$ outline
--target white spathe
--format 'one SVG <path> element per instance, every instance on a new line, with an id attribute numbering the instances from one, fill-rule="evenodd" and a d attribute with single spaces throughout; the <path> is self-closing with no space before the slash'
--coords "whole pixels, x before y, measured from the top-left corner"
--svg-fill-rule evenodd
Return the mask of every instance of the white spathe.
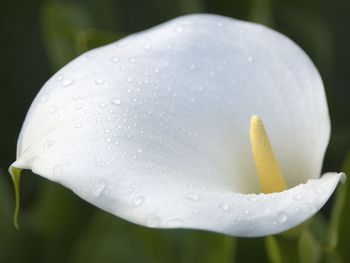
<path id="1" fill-rule="evenodd" d="M 89 202 L 111 213 L 135 223 L 152 227 L 169 228 L 176 227 L 202 229 L 238 236 L 260 236 L 282 232 L 308 219 L 324 205 L 338 184 L 341 174 L 330 173 L 319 178 L 323 159 L 330 135 L 330 123 L 323 85 L 318 72 L 306 54 L 288 38 L 263 26 L 214 15 L 190 15 L 175 19 L 146 31 L 132 35 L 117 42 L 85 53 L 61 69 L 43 86 L 29 110 L 18 141 L 17 160 L 11 167 L 30 169 L 37 174 L 64 185 Z M 261 194 L 249 141 L 250 116 L 257 113 L 263 120 L 289 189 L 280 193 Z"/>

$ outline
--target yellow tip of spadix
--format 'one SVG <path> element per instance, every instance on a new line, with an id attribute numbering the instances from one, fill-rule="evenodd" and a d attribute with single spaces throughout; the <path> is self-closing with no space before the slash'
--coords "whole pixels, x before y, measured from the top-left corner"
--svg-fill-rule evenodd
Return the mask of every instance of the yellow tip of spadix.
<path id="1" fill-rule="evenodd" d="M 252 150 L 253 155 L 255 162 L 257 172 L 263 193 L 267 193 L 278 192 L 286 190 L 286 184 L 280 169 L 278 162 L 275 157 L 263 123 L 258 115 L 252 115 L 250 122 L 250 139 Z"/>

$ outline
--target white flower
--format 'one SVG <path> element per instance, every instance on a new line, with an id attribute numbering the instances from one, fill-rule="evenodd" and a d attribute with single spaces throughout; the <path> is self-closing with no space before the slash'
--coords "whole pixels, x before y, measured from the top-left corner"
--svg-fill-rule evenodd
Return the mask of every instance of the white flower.
<path id="1" fill-rule="evenodd" d="M 239 236 L 262 236 L 284 231 L 306 220 L 319 210 L 332 194 L 342 174 L 330 173 L 320 176 L 322 162 L 330 133 L 330 123 L 323 85 L 319 74 L 310 60 L 301 49 L 285 36 L 263 26 L 214 15 L 191 15 L 175 19 L 146 31 L 132 35 L 117 42 L 88 52 L 65 66 L 44 85 L 29 110 L 18 141 L 17 159 L 9 169 L 18 186 L 20 169 L 30 169 L 35 173 L 68 187 L 85 200 L 107 211 L 132 222 L 152 227 L 171 228 L 175 227 L 201 229 Z M 274 155 L 268 142 L 269 136 Z M 265 125 L 267 136 L 264 130 L 262 120 Z"/>

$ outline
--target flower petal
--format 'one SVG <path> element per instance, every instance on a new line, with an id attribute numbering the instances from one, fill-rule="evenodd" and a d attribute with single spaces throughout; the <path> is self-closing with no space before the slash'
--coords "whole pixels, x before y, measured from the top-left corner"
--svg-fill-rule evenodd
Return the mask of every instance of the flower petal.
<path id="1" fill-rule="evenodd" d="M 151 226 L 170 227 L 182 226 L 248 236 L 254 235 L 248 226 L 236 228 L 230 221 L 242 218 L 255 218 L 233 213 L 221 217 L 215 212 L 219 203 L 232 205 L 236 202 L 242 213 L 241 193 L 260 192 L 249 143 L 249 120 L 251 115 L 259 114 L 264 121 L 287 183 L 291 187 L 319 176 L 323 157 L 329 138 L 329 117 L 322 82 L 316 69 L 303 51 L 287 38 L 262 26 L 213 15 L 191 15 L 176 19 L 144 32 L 130 36 L 113 44 L 91 51 L 79 57 L 63 68 L 46 83 L 34 101 L 25 120 L 18 143 L 18 157 L 13 167 L 31 169 L 36 173 L 66 186 L 83 198 L 107 211 L 137 223 Z M 252 227 L 257 235 L 281 231 L 305 219 L 313 213 L 306 212 L 291 214 L 288 223 L 269 228 L 263 218 L 271 218 L 260 212 L 262 222 L 256 224 L 267 228 L 259 231 Z M 317 202 L 316 198 L 306 197 L 305 202 L 314 204 L 318 209 L 320 203 L 325 202 L 334 189 L 337 179 L 329 179 L 332 183 L 327 186 L 325 195 Z M 273 208 L 267 196 L 288 196 L 289 192 L 302 186 L 298 186 L 288 191 L 260 197 L 266 208 Z M 281 209 L 268 212 L 271 217 L 286 207 L 281 203 Z M 203 197 L 197 208 L 190 202 Z"/>

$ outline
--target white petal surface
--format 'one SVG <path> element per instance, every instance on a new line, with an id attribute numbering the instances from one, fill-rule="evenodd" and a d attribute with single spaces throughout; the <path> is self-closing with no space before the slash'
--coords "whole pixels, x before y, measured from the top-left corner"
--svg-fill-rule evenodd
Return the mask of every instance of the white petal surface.
<path id="1" fill-rule="evenodd" d="M 328 113 L 322 82 L 316 69 L 303 51 L 287 38 L 263 26 L 212 15 L 191 15 L 176 19 L 144 32 L 133 35 L 115 43 L 89 52 L 77 58 L 54 75 L 43 87 L 33 103 L 23 126 L 18 144 L 18 157 L 13 166 L 32 170 L 36 173 L 66 186 L 88 201 L 114 214 L 139 224 L 158 227 L 183 227 L 204 229 L 241 236 L 257 236 L 283 231 L 305 220 L 321 207 L 333 191 L 339 179 L 339 175 L 334 174 L 304 185 L 299 184 L 319 177 L 324 153 L 328 142 L 330 129 Z M 249 121 L 252 114 L 259 114 L 264 122 L 289 187 L 295 187 L 282 193 L 255 196 L 258 202 L 250 202 L 248 193 L 260 192 L 249 143 Z M 299 205 L 291 206 L 294 194 L 302 194 L 304 202 Z M 325 194 L 310 194 L 314 186 L 321 186 Z"/>

